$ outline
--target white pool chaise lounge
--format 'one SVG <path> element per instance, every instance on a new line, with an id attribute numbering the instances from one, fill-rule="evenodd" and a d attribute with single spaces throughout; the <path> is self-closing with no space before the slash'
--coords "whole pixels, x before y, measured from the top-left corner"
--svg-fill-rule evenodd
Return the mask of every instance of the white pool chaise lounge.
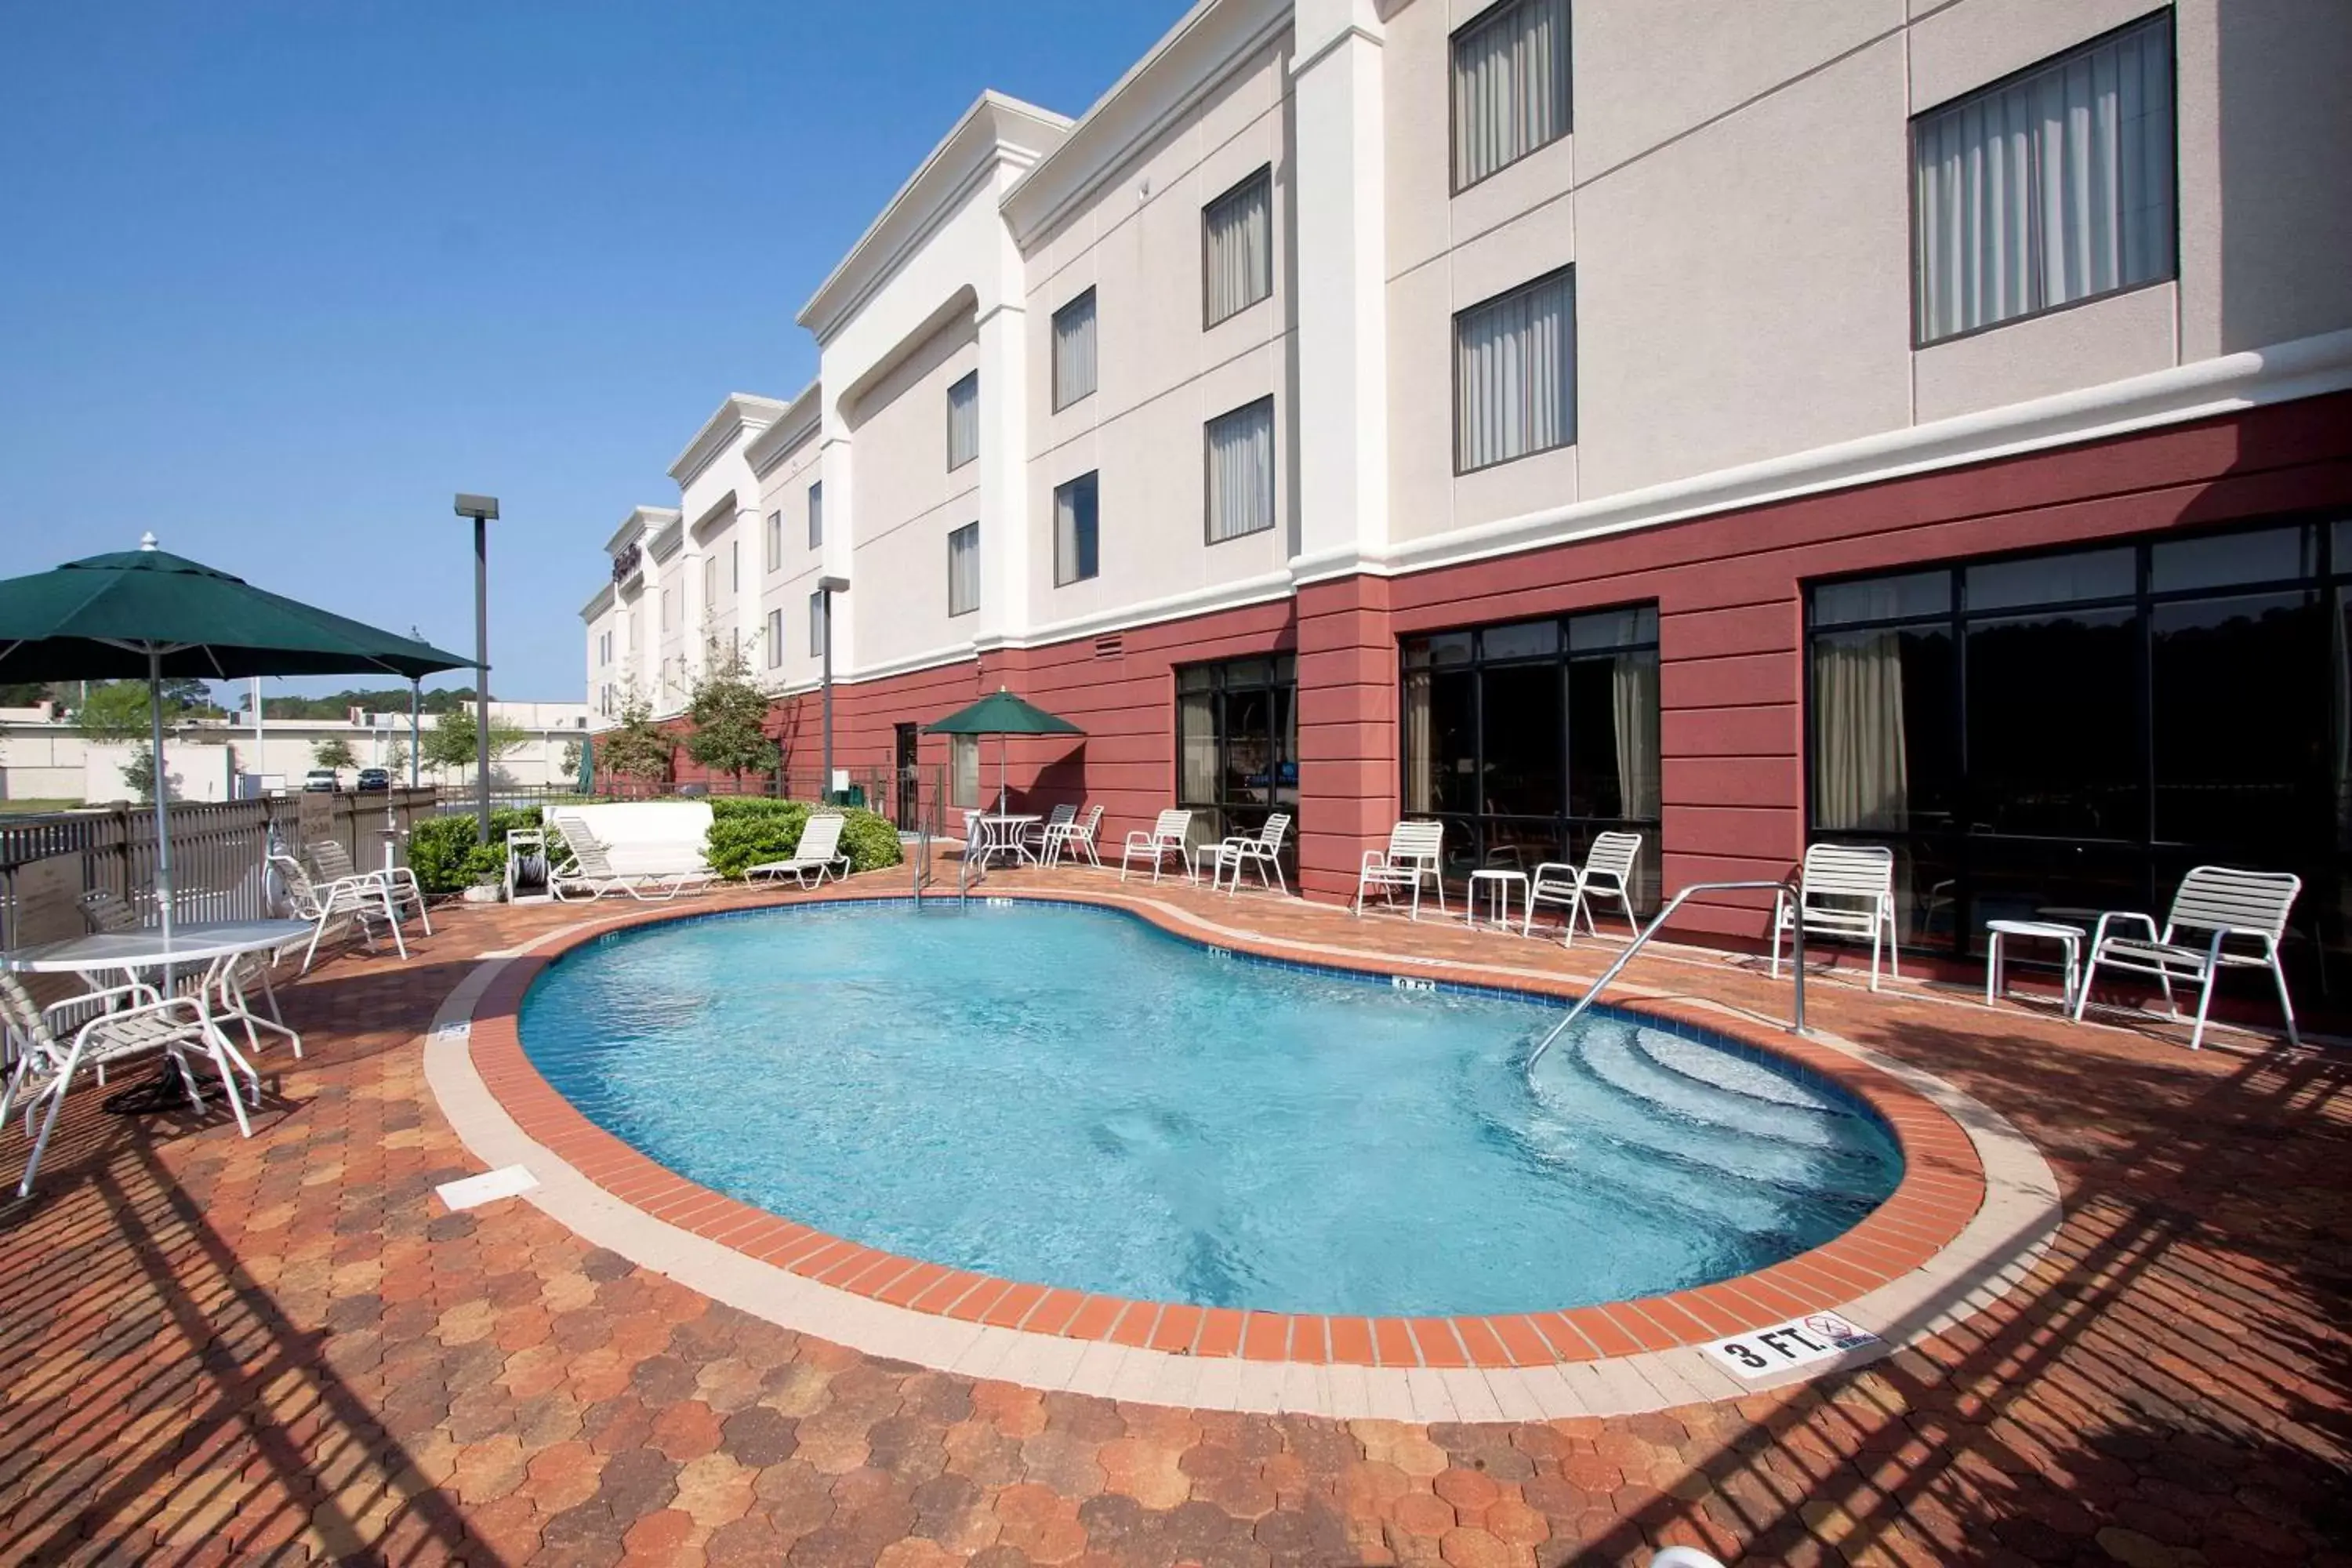
<path id="1" fill-rule="evenodd" d="M 838 880 L 846 874 L 850 863 L 848 856 L 839 849 L 839 839 L 846 819 L 837 813 L 813 814 L 806 821 L 800 839 L 790 858 L 751 866 L 745 873 L 747 878 L 777 878 L 790 874 L 803 890 L 822 886 L 828 874 Z"/>
<path id="2" fill-rule="evenodd" d="M 562 808 L 551 813 L 553 825 L 565 839 L 569 858 L 551 871 L 550 889 L 558 900 L 595 900 L 609 892 L 624 892 L 642 901 L 667 901 L 685 891 L 704 889 L 718 878 L 705 858 L 712 811 L 706 801 L 619 802 Z"/>

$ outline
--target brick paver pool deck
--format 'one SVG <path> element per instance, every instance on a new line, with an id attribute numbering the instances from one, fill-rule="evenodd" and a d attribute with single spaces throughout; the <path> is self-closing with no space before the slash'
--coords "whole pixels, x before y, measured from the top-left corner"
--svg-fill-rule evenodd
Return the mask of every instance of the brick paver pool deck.
<path id="1" fill-rule="evenodd" d="M 2352 1563 L 2352 1349 L 2345 1285 L 2352 1277 L 2352 1058 L 2227 1032 L 2193 1056 L 2168 1025 L 2070 1027 L 2024 1005 L 1986 1011 L 1957 991 L 1812 986 L 1813 1019 L 1830 1032 L 1938 1074 L 2022 1128 L 2059 1175 L 2065 1219 L 2022 1288 L 1885 1361 L 1786 1389 L 1629 1417 L 1434 1425 L 1169 1408 L 1036 1390 L 878 1359 L 740 1312 L 584 1241 L 524 1198 L 450 1215 L 431 1188 L 478 1169 L 425 1084 L 422 1033 L 479 956 L 617 909 L 453 910 L 409 961 L 343 957 L 283 993 L 310 1055 L 268 1058 L 270 1095 L 250 1142 L 218 1118 L 111 1116 L 87 1092 L 69 1110 L 35 1199 L 0 1215 L 0 1561 L 789 1563 L 812 1565 L 1431 1563 L 1475 1568 L 1644 1561 L 1654 1546 L 1684 1541 L 1746 1563 Z M 1270 939 L 1591 975 L 1614 950 L 1556 945 L 1162 886 L 1154 897 Z M 1788 991 L 1722 957 L 1665 952 L 1633 966 L 1637 984 L 1779 1016 Z M 998 883 L 1109 889 L 1108 877 L 1027 873 Z M 0 1166 L 14 1181 L 22 1131 L 0 1134 Z"/>

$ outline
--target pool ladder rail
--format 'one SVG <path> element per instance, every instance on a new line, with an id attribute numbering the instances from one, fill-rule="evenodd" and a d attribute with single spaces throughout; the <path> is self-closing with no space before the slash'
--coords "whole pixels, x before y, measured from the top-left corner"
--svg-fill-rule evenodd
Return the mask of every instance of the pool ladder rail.
<path id="1" fill-rule="evenodd" d="M 1637 934 L 1570 1008 L 1566 1016 L 1537 1045 L 1527 1059 L 1525 1070 L 1531 1072 L 1558 1039 L 1574 1025 L 1690 896 L 1706 891 L 1768 890 L 1781 894 L 1792 887 L 1794 873 L 1780 880 L 1713 881 L 1689 884 L 1677 890 L 1654 918 Z M 1791 1034 L 1806 1035 L 1804 926 L 1801 919 L 1793 922 L 1793 978 Z"/>

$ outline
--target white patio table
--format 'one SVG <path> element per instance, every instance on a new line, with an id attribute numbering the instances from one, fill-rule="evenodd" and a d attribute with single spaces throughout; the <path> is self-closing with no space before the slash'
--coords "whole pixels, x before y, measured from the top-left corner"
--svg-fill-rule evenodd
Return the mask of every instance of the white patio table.
<path id="1" fill-rule="evenodd" d="M 1042 816 L 1034 814 L 990 813 L 976 818 L 986 841 L 978 853 L 982 863 L 999 854 L 1010 854 L 1017 861 L 1035 859 L 1024 840 L 1028 829 L 1043 821 Z"/>
<path id="2" fill-rule="evenodd" d="M 236 960 L 248 954 L 302 945 L 310 940 L 312 923 L 299 920 L 197 922 L 176 927 L 168 938 L 158 927 L 97 933 L 0 952 L 0 964 L 18 973 L 68 973 L 90 977 L 118 972 L 135 980 L 142 971 L 163 970 L 167 994 L 174 971 L 203 969 L 195 996 L 208 1016 L 242 1026 L 251 1045 L 259 1028 L 287 1036 L 299 1056 L 299 1036 L 277 1018 L 274 994 L 266 966 L 261 976 L 272 1016 L 253 1014 L 232 977 Z M 223 1029 L 216 1035 L 232 1063 L 254 1081 L 252 1066 Z M 233 1105 L 241 1126 L 247 1126 L 243 1109 Z"/>

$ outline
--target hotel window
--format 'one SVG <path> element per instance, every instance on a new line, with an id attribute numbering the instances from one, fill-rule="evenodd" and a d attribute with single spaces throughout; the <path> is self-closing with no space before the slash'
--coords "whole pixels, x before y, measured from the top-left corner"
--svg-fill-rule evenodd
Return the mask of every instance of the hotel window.
<path id="1" fill-rule="evenodd" d="M 720 560 L 715 554 L 705 557 L 702 563 L 701 582 L 703 612 L 706 617 L 715 613 L 719 595 Z"/>
<path id="2" fill-rule="evenodd" d="M 975 611 L 980 605 L 981 590 L 979 522 L 975 521 L 950 531 L 948 540 L 949 616 L 957 616 Z"/>
<path id="3" fill-rule="evenodd" d="M 1912 123 L 1916 334 L 1922 345 L 2028 315 L 2171 278 L 2176 274 L 2175 143 L 2172 28 L 2169 9 L 1916 118 Z"/>
<path id="4" fill-rule="evenodd" d="M 2352 770 L 2344 648 L 2352 524 L 2291 523 L 2223 534 L 2168 536 L 1811 585 L 1807 596 L 1808 815 L 1812 832 L 1826 838 L 1890 845 L 1896 852 L 1898 915 L 1906 942 L 1962 953 L 1978 949 L 1985 921 L 2112 909 L 2163 910 L 2186 870 L 2203 862 L 2297 872 L 2307 884 L 2297 923 L 2336 907 L 2346 850 L 2352 847 Z M 2341 922 L 2330 918 L 2318 935 L 2331 964 L 2343 962 Z M 2289 963 L 2309 963 L 2311 947 L 2290 937 Z"/>
<path id="5" fill-rule="evenodd" d="M 740 591 L 741 584 L 740 539 L 733 539 L 730 544 L 730 592 Z"/>
<path id="6" fill-rule="evenodd" d="M 670 626 L 672 618 L 672 597 L 676 590 L 666 586 L 661 591 L 658 602 L 659 629 L 667 631 Z"/>
<path id="7" fill-rule="evenodd" d="M 825 650 L 826 608 L 824 594 L 821 590 L 810 593 L 808 603 L 809 653 L 812 658 L 822 658 Z"/>
<path id="8" fill-rule="evenodd" d="M 810 550 L 821 548 L 823 541 L 823 490 L 822 482 L 810 485 L 807 494 L 807 542 Z"/>
<path id="9" fill-rule="evenodd" d="M 1056 488 L 1054 493 L 1055 585 L 1060 586 L 1098 575 L 1097 535 L 1098 473 L 1089 472 Z"/>
<path id="10" fill-rule="evenodd" d="M 947 396 L 947 467 L 951 471 L 973 460 L 979 453 L 979 377 L 976 370 L 966 374 L 950 387 Z"/>
<path id="11" fill-rule="evenodd" d="M 1176 670 L 1178 773 L 1176 805 L 1195 811 L 1194 840 L 1213 844 L 1227 835 L 1257 832 L 1273 811 L 1298 811 L 1295 657 L 1283 655 L 1184 667 Z M 1295 849 L 1299 835 L 1295 822 L 1284 853 L 1286 875 L 1295 875 Z"/>
<path id="12" fill-rule="evenodd" d="M 781 510 L 768 514 L 765 537 L 764 571 L 771 574 L 780 570 L 782 563 L 782 521 Z"/>
<path id="13" fill-rule="evenodd" d="M 1209 421 L 1205 427 L 1206 493 L 1206 537 L 1209 544 L 1272 529 L 1275 521 L 1273 398 L 1269 396 Z"/>
<path id="14" fill-rule="evenodd" d="M 1455 34 L 1452 42 L 1453 154 L 1454 190 L 1470 186 L 1567 134 L 1570 127 L 1571 89 L 1570 24 L 1569 0 L 1518 0 L 1494 7 Z"/>
<path id="15" fill-rule="evenodd" d="M 1455 315 L 1455 471 L 1465 473 L 1572 443 L 1576 439 L 1573 268 L 1564 268 Z"/>
<path id="16" fill-rule="evenodd" d="M 781 608 L 771 610 L 768 614 L 765 635 L 767 668 L 776 668 L 782 666 L 782 627 Z"/>
<path id="17" fill-rule="evenodd" d="M 1635 831 L 1646 840 L 1633 900 L 1640 909 L 1654 906 L 1659 874 L 1660 746 L 1658 619 L 1654 605 L 1643 605 L 1408 638 L 1402 646 L 1402 807 L 1407 817 L 1436 817 L 1445 824 L 1446 872 L 1457 879 L 1486 866 L 1532 871 L 1544 861 L 1581 860 L 1597 833 Z"/>
<path id="18" fill-rule="evenodd" d="M 1097 386 L 1096 292 L 1091 287 L 1055 312 L 1053 318 L 1053 406 L 1057 411 L 1093 395 Z"/>
<path id="19" fill-rule="evenodd" d="M 1271 166 L 1255 173 L 1203 208 L 1204 326 L 1212 327 L 1271 295 L 1272 276 L 1271 238 Z"/>
<path id="20" fill-rule="evenodd" d="M 968 735 L 950 735 L 952 805 L 963 808 L 978 807 L 981 804 L 980 757 L 979 737 Z"/>

